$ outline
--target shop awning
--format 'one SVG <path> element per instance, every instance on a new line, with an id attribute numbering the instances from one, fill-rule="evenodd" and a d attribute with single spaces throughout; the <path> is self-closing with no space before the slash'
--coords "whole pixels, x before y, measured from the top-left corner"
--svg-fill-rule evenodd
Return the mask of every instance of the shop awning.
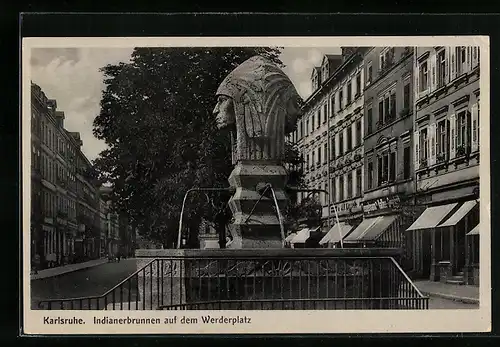
<path id="1" fill-rule="evenodd" d="M 372 218 L 368 218 L 363 220 L 354 231 L 349 234 L 343 241 L 348 243 L 351 242 L 357 242 L 360 237 L 370 228 L 382 218 L 383 217 L 374 217 Z"/>
<path id="2" fill-rule="evenodd" d="M 309 228 L 305 228 L 301 230 L 300 230 L 290 242 L 290 243 L 294 244 L 295 243 L 305 243 L 306 241 L 310 236 L 310 230 Z"/>
<path id="3" fill-rule="evenodd" d="M 296 233 L 292 233 L 285 238 L 285 242 L 291 242 L 293 239 L 297 234 Z"/>
<path id="4" fill-rule="evenodd" d="M 470 232 L 466 234 L 468 236 L 479 235 L 479 224 L 475 226 Z"/>
<path id="5" fill-rule="evenodd" d="M 394 223 L 397 218 L 396 215 L 391 215 L 387 216 L 381 216 L 372 226 L 365 230 L 365 232 L 358 237 L 358 241 L 373 241 L 377 240 L 379 236 L 383 233 Z"/>
<path id="6" fill-rule="evenodd" d="M 437 226 L 458 204 L 456 203 L 451 204 L 438 206 L 428 207 L 407 230 L 407 231 L 423 229 L 429 228 L 433 228 Z"/>
<path id="7" fill-rule="evenodd" d="M 478 203 L 474 200 L 470 200 L 472 201 L 467 201 L 463 204 L 460 207 L 450 218 L 446 220 L 443 224 L 439 225 L 439 227 L 454 226 L 464 218 L 477 204 Z"/>
<path id="8" fill-rule="evenodd" d="M 353 227 L 350 225 L 344 223 L 340 223 L 333 226 L 324 237 L 320 240 L 319 244 L 322 245 L 328 243 L 334 243 L 338 242 L 346 236 Z M 339 232 L 339 228 L 340 226 L 340 230 Z"/>

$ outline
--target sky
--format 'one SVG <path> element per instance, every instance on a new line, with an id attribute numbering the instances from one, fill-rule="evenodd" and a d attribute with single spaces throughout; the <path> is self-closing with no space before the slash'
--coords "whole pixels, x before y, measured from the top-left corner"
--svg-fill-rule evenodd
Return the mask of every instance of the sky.
<path id="1" fill-rule="evenodd" d="M 102 74 L 99 69 L 108 64 L 115 64 L 119 62 L 128 62 L 134 48 L 32 48 L 31 53 L 31 77 L 33 82 L 39 85 L 49 99 L 55 99 L 57 103 L 57 109 L 65 112 L 65 128 L 72 132 L 79 132 L 83 141 L 83 152 L 91 160 L 95 159 L 101 151 L 106 148 L 104 142 L 95 138 L 92 133 L 92 122 L 99 112 L 101 94 L 104 87 Z M 311 85 L 310 78 L 313 66 L 320 66 L 324 54 L 340 54 L 340 47 L 320 47 L 310 48 L 304 47 L 294 48 L 284 48 L 280 57 L 286 66 L 284 70 L 294 84 L 298 92 L 305 99 L 311 94 Z"/>

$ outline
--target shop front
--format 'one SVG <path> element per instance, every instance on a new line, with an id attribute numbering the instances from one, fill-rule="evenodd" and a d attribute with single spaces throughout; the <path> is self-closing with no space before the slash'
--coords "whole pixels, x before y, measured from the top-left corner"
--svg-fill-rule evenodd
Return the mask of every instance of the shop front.
<path id="1" fill-rule="evenodd" d="M 479 204 L 477 200 L 473 199 L 428 206 L 420 216 L 407 230 L 414 238 L 414 268 L 419 277 L 428 278 L 432 281 L 439 281 L 445 283 L 463 284 L 467 282 L 473 282 L 473 276 L 469 275 L 473 270 L 475 264 L 478 268 L 478 258 L 474 259 L 474 251 L 479 252 L 472 241 L 473 235 L 469 235 L 479 223 Z"/>

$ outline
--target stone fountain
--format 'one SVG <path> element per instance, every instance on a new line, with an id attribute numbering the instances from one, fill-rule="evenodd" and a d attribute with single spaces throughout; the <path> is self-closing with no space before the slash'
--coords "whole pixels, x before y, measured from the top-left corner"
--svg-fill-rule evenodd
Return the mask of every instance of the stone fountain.
<path id="1" fill-rule="evenodd" d="M 300 114 L 299 102 L 300 98 L 294 86 L 286 74 L 275 64 L 268 59 L 261 56 L 254 56 L 235 68 L 222 82 L 217 91 L 217 103 L 213 111 L 219 128 L 227 128 L 231 130 L 233 170 L 229 178 L 230 186 L 236 191 L 228 203 L 235 219 L 230 226 L 232 237 L 230 248 L 281 248 L 284 237 L 283 223 L 280 211 L 284 210 L 288 202 L 285 190 L 287 175 L 283 165 L 285 142 L 285 136 L 295 128 L 297 118 Z"/>

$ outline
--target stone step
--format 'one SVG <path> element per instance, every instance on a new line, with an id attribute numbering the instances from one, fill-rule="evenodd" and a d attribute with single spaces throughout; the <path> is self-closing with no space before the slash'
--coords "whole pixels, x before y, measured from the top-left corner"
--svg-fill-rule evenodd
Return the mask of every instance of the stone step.
<path id="1" fill-rule="evenodd" d="M 450 284 L 454 284 L 463 285 L 465 284 L 465 282 L 463 278 L 451 278 L 447 280 L 446 283 Z"/>

